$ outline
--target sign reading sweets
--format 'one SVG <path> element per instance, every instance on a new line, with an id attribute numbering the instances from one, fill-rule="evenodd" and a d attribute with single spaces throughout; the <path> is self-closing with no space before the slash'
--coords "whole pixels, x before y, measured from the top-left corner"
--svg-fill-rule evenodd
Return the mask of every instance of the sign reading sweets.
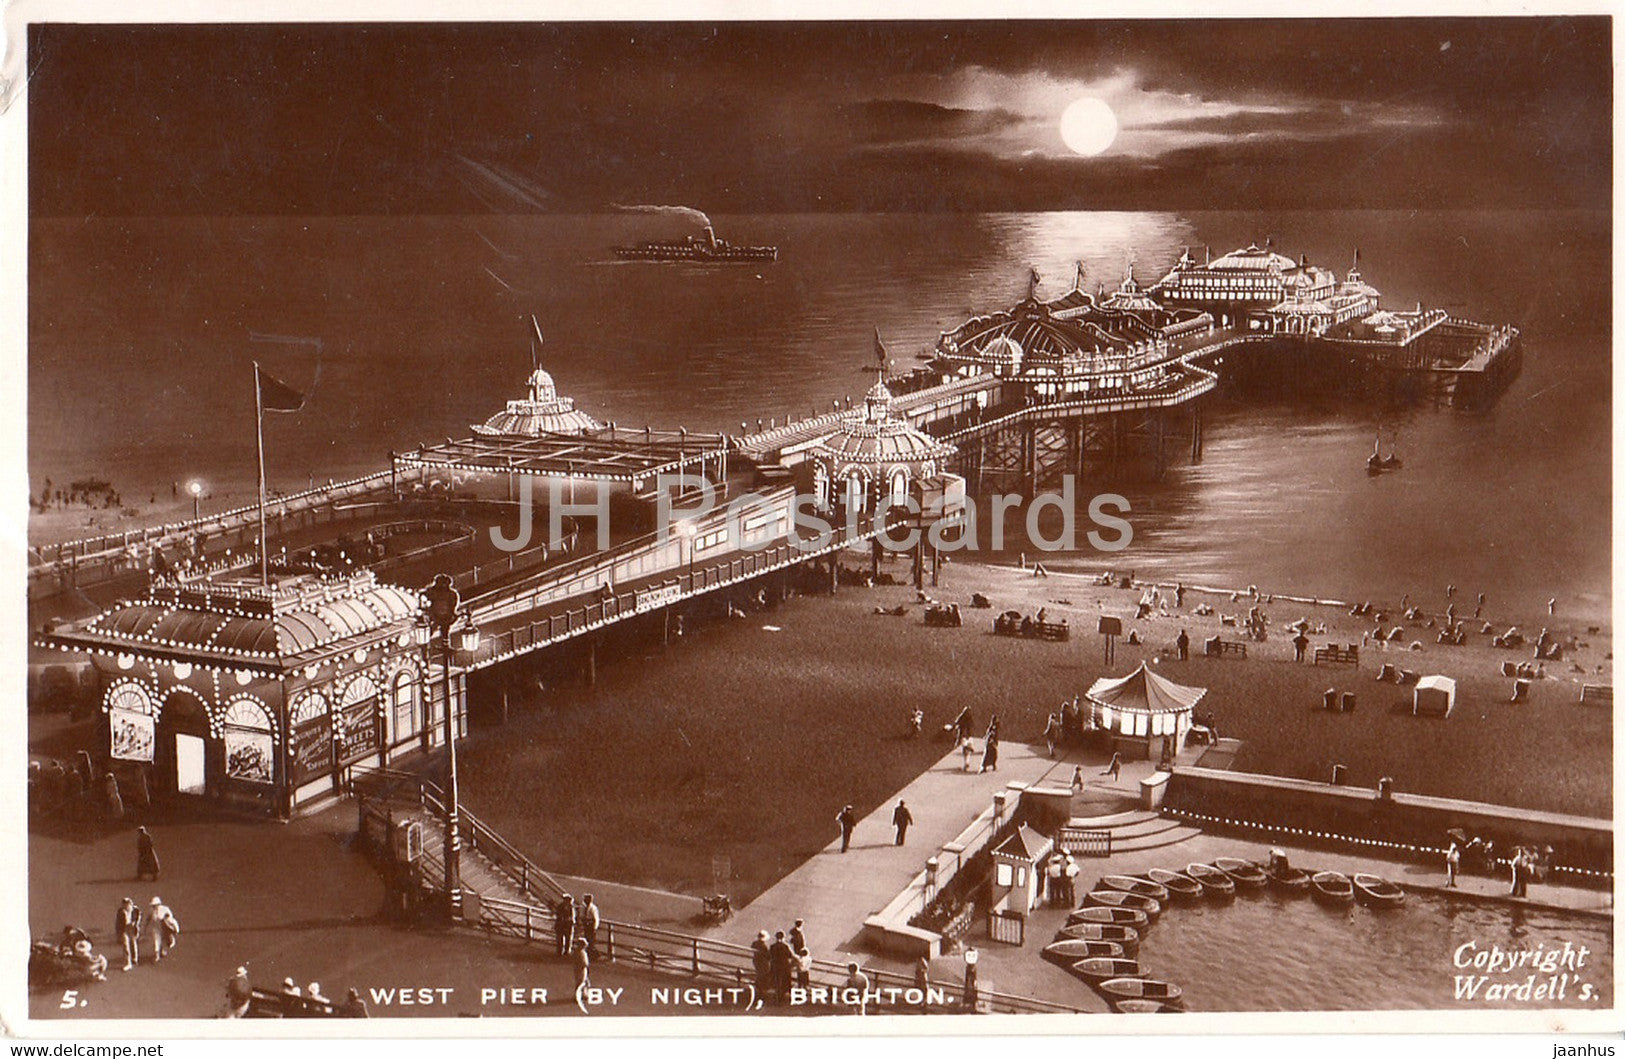
<path id="1" fill-rule="evenodd" d="M 657 609 L 675 602 L 681 598 L 681 588 L 678 583 L 637 593 L 634 612 L 639 613 Z"/>

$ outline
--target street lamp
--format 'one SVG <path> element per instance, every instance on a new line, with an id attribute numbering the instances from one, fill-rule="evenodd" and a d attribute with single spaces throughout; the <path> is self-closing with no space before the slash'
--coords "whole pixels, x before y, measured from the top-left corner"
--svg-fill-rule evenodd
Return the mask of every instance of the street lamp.
<path id="1" fill-rule="evenodd" d="M 461 908 L 460 875 L 460 833 L 455 714 L 451 690 L 450 672 L 454 647 L 465 652 L 477 650 L 480 634 L 468 615 L 460 612 L 460 597 L 449 576 L 440 573 L 424 592 L 426 621 L 417 626 L 419 642 L 427 646 L 426 634 L 431 631 L 439 634 L 442 650 L 443 710 L 444 735 L 447 747 L 447 773 L 445 795 L 444 882 L 451 916 L 456 916 Z"/>
<path id="2" fill-rule="evenodd" d="M 191 496 L 193 501 L 194 513 L 194 521 L 198 521 L 200 517 L 200 499 L 203 489 L 203 485 L 201 481 L 194 479 L 187 482 L 187 489 Z"/>

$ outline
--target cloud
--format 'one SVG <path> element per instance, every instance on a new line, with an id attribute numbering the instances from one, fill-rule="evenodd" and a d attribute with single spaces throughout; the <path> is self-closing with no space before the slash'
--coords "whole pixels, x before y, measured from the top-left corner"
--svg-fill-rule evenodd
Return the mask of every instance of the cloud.
<path id="1" fill-rule="evenodd" d="M 862 101 L 837 106 L 837 116 L 855 143 L 904 143 L 989 135 L 1020 125 L 1025 120 L 1022 116 L 1004 108 L 978 109 L 948 106 L 919 100 L 889 98 Z"/>

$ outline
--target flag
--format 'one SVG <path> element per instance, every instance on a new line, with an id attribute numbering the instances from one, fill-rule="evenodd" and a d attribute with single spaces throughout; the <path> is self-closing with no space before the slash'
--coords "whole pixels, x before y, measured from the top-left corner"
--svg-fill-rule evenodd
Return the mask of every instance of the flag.
<path id="1" fill-rule="evenodd" d="M 262 410 L 270 412 L 301 412 L 307 396 L 268 374 L 255 363 L 257 386 Z"/>
<path id="2" fill-rule="evenodd" d="M 891 363 L 888 352 L 882 340 L 877 326 L 874 333 L 875 335 L 875 351 L 877 362 L 883 371 L 889 367 Z"/>
<path id="3" fill-rule="evenodd" d="M 1041 283 L 1041 277 L 1035 267 L 1030 267 L 1030 285 L 1035 288 Z"/>

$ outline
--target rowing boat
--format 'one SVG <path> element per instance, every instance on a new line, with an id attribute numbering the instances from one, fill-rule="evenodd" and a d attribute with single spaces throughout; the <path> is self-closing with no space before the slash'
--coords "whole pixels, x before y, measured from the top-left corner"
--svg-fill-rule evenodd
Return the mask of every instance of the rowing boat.
<path id="1" fill-rule="evenodd" d="M 1313 895 L 1319 900 L 1334 904 L 1350 904 L 1354 898 L 1352 885 L 1348 877 L 1336 871 L 1321 871 L 1312 876 Z"/>
<path id="2" fill-rule="evenodd" d="M 1161 903 L 1151 897 L 1115 890 L 1095 890 L 1085 895 L 1082 907 L 1109 907 L 1135 909 L 1143 912 L 1153 921 L 1162 911 Z"/>
<path id="3" fill-rule="evenodd" d="M 1267 885 L 1269 879 L 1256 863 L 1236 858 L 1217 858 L 1212 864 L 1233 880 L 1238 888 L 1261 889 Z"/>
<path id="4" fill-rule="evenodd" d="M 1069 965 L 1074 961 L 1081 959 L 1100 958 L 1123 958 L 1128 954 L 1123 942 L 1108 940 L 1094 940 L 1064 937 L 1041 950 L 1042 956 L 1055 962 Z"/>
<path id="5" fill-rule="evenodd" d="M 1186 874 L 1198 882 L 1209 897 L 1225 897 L 1234 896 L 1236 887 L 1231 877 L 1213 865 L 1193 863 L 1186 867 Z"/>
<path id="6" fill-rule="evenodd" d="M 1397 885 L 1376 875 L 1365 873 L 1359 873 L 1353 876 L 1352 883 L 1357 897 L 1363 902 L 1374 907 L 1396 907 L 1404 902 L 1404 891 Z"/>
<path id="7" fill-rule="evenodd" d="M 1133 978 L 1142 977 L 1144 973 L 1136 959 L 1118 958 L 1090 958 L 1077 961 L 1072 966 L 1073 972 L 1086 980 L 1095 981 L 1103 981 L 1115 978 Z"/>
<path id="8" fill-rule="evenodd" d="M 1100 879 L 1096 889 L 1101 889 L 1125 892 L 1149 898 L 1161 902 L 1169 900 L 1169 892 L 1167 888 L 1155 881 L 1128 875 L 1107 875 Z"/>
<path id="9" fill-rule="evenodd" d="M 1113 1007 L 1119 1013 L 1135 1014 L 1144 1013 L 1180 1013 L 1183 1008 L 1169 1005 L 1158 1000 L 1129 998 L 1113 1000 Z"/>
<path id="10" fill-rule="evenodd" d="M 1100 906 L 1090 906 L 1075 910 L 1068 916 L 1067 926 L 1082 924 L 1110 924 L 1143 927 L 1149 925 L 1150 917 L 1142 910 L 1129 908 Z"/>
<path id="11" fill-rule="evenodd" d="M 1146 872 L 1150 879 L 1168 890 L 1171 897 L 1175 900 L 1193 900 L 1202 897 L 1203 889 L 1201 884 L 1189 876 L 1176 871 L 1155 868 Z"/>
<path id="12" fill-rule="evenodd" d="M 1116 978 L 1102 981 L 1097 988 L 1114 1000 L 1153 1000 L 1171 1006 L 1178 1005 L 1182 998 L 1182 990 L 1177 985 L 1159 980 L 1147 978 Z"/>
<path id="13" fill-rule="evenodd" d="M 1289 894 L 1300 895 L 1308 893 L 1311 886 L 1310 874 L 1302 869 L 1290 867 L 1279 867 L 1267 866 L 1262 869 L 1273 889 Z"/>
<path id="14" fill-rule="evenodd" d="M 1056 944 L 1064 944 L 1067 940 L 1086 941 L 1099 941 L 1115 943 L 1123 947 L 1125 954 L 1131 955 L 1138 950 L 1140 935 L 1135 927 L 1113 924 L 1081 923 L 1064 927 L 1058 932 Z M 1077 958 L 1099 954 L 1080 952 L 1076 953 Z"/>

